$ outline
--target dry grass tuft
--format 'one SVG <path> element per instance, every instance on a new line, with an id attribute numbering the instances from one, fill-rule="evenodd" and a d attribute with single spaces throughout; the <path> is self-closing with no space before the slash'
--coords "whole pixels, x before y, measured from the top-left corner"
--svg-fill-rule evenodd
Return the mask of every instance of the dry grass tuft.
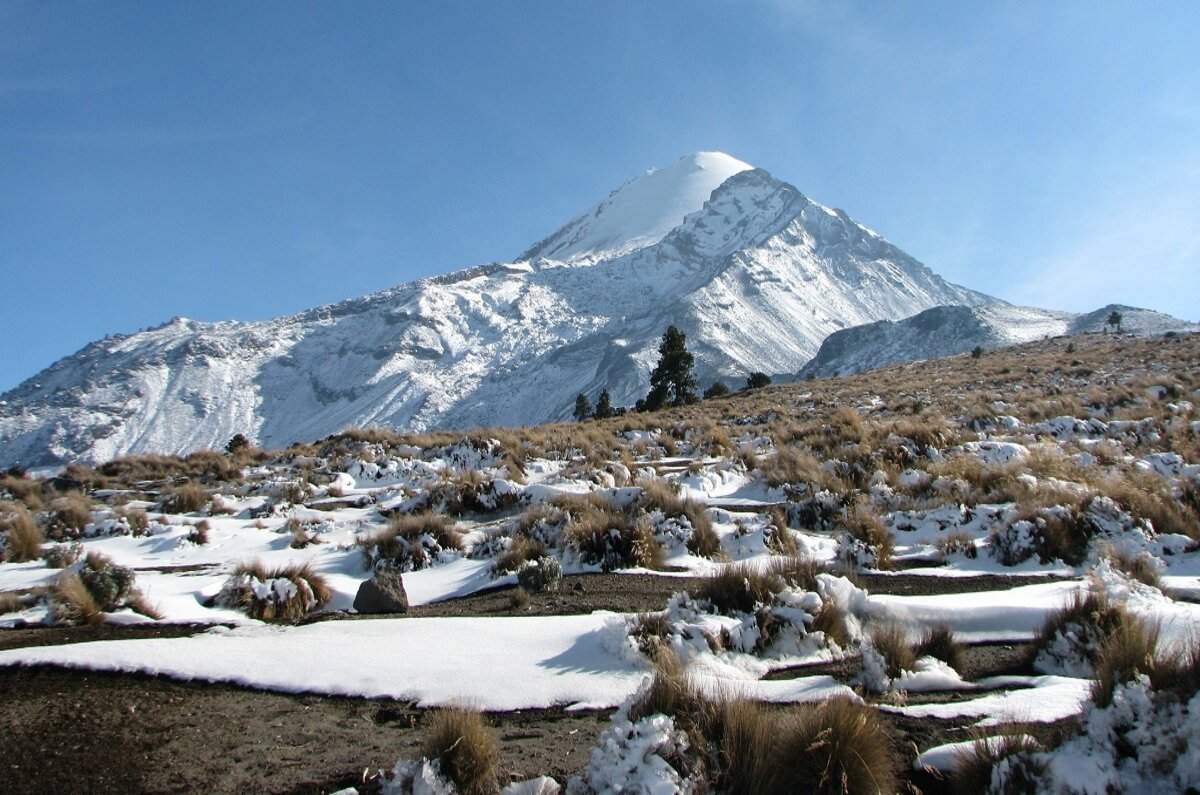
<path id="1" fill-rule="evenodd" d="M 998 763 L 1012 756 L 1040 750 L 1038 743 L 1015 727 L 1011 727 L 1007 732 L 990 736 L 978 734 L 970 745 L 959 754 L 954 772 L 948 777 L 952 793 L 980 793 L 991 792 L 993 770 Z M 1003 792 L 1015 795 L 1026 792 L 1035 792 L 1032 780 L 1023 782 L 1018 778 L 1008 782 Z"/>
<path id="2" fill-rule="evenodd" d="M 187 540 L 192 543 L 198 545 L 206 545 L 209 541 L 209 534 L 211 527 L 207 520 L 203 520 L 192 526 L 188 534 Z"/>
<path id="3" fill-rule="evenodd" d="M 816 576 L 821 570 L 819 565 L 810 559 L 799 557 L 780 557 L 772 559 L 766 564 L 746 562 L 726 565 L 704 579 L 697 591 L 696 596 L 709 601 L 721 613 L 753 612 L 758 604 L 769 604 L 775 595 L 792 585 L 807 590 L 816 590 Z"/>
<path id="4" fill-rule="evenodd" d="M 423 747 L 424 757 L 440 762 L 441 772 L 454 783 L 456 790 L 464 795 L 491 795 L 498 791 L 497 769 L 499 758 L 499 745 L 494 732 L 486 723 L 479 712 L 462 708 L 437 710 L 430 718 Z"/>
<path id="5" fill-rule="evenodd" d="M 615 508 L 601 498 L 560 500 L 555 503 L 567 512 L 569 519 L 564 531 L 566 544 L 578 553 L 584 563 L 600 565 L 605 571 L 631 567 L 658 569 L 663 568 L 663 552 L 646 517 L 635 518 L 629 513 Z"/>
<path id="6" fill-rule="evenodd" d="M 77 492 L 71 492 L 51 501 L 51 519 L 52 529 L 58 531 L 68 531 L 72 534 L 76 534 L 84 530 L 91 521 L 91 512 L 92 502 L 85 496 Z"/>
<path id="7" fill-rule="evenodd" d="M 642 480 L 638 485 L 642 488 L 641 507 L 647 511 L 660 511 L 667 517 L 681 517 L 687 519 L 692 528 L 693 532 L 687 543 L 688 550 L 698 556 L 711 558 L 719 556 L 721 552 L 720 540 L 714 529 L 702 503 L 680 497 L 674 487 L 665 480 Z"/>
<path id="8" fill-rule="evenodd" d="M 898 783 L 896 765 L 892 755 L 890 732 L 873 708 L 839 696 L 817 704 L 798 707 L 780 722 L 768 767 L 758 773 L 769 777 L 770 784 L 766 791 L 774 795 L 799 791 L 821 795 L 851 795 L 896 792 Z"/>
<path id="9" fill-rule="evenodd" d="M 1127 613 L 1124 619 L 1113 628 L 1104 641 L 1095 661 L 1096 680 L 1092 692 L 1093 701 L 1101 707 L 1107 706 L 1111 701 L 1114 687 L 1131 680 L 1139 673 L 1153 672 L 1159 633 L 1157 625 L 1148 624 Z"/>
<path id="10" fill-rule="evenodd" d="M 293 564 L 268 570 L 259 560 L 251 563 L 239 565 L 226 582 L 216 600 L 218 604 L 243 610 L 250 617 L 265 621 L 297 621 L 328 603 L 333 593 L 323 576 L 313 571 L 309 563 Z"/>
<path id="11" fill-rule="evenodd" d="M 163 496 L 161 508 L 164 512 L 175 514 L 184 514 L 198 512 L 209 502 L 209 495 L 201 486 L 191 483 L 187 483 L 168 490 Z"/>
<path id="12" fill-rule="evenodd" d="M 847 620 L 847 613 L 844 607 L 831 599 L 825 599 L 819 612 L 815 618 L 811 630 L 823 632 L 827 638 L 843 649 L 848 648 L 852 640 Z"/>
<path id="13" fill-rule="evenodd" d="M 0 615 L 4 615 L 12 613 L 18 612 L 24 609 L 24 602 L 18 594 L 13 592 L 0 592 Z"/>
<path id="14" fill-rule="evenodd" d="M 461 551 L 463 546 L 462 536 L 450 519 L 442 514 L 423 513 L 398 515 L 392 518 L 384 530 L 360 540 L 359 545 L 363 551 L 365 563 L 368 568 L 392 568 L 400 571 L 417 570 L 430 565 L 433 556 L 444 550 Z"/>
<path id="15" fill-rule="evenodd" d="M 51 603 L 56 622 L 66 624 L 96 624 L 103 622 L 103 612 L 91 593 L 77 573 L 65 572 L 57 578 L 51 596 Z"/>
<path id="16" fill-rule="evenodd" d="M 41 546 L 44 541 L 43 533 L 32 515 L 24 505 L 17 503 L 2 503 L 0 507 L 0 531 L 4 536 L 4 542 L 0 549 L 0 560 L 6 560 L 10 562 L 24 562 L 36 560 L 41 556 Z"/>
<path id="17" fill-rule="evenodd" d="M 890 569 L 895 542 L 891 532 L 886 527 L 875 510 L 866 501 L 859 501 L 847 510 L 845 516 L 840 523 L 841 529 L 851 537 L 865 544 L 874 554 L 876 567 L 880 569 Z"/>
<path id="18" fill-rule="evenodd" d="M 949 626 L 941 625 L 928 629 L 916 645 L 913 651 L 914 655 L 918 659 L 925 656 L 931 656 L 946 663 L 959 672 L 963 671 L 966 660 L 965 648 L 957 639 Z"/>
<path id="19" fill-rule="evenodd" d="M 1113 567 L 1130 577 L 1142 583 L 1159 589 L 1163 587 L 1157 561 L 1153 556 L 1144 551 L 1138 552 L 1125 548 L 1110 547 L 1105 550 L 1105 555 Z"/>
<path id="20" fill-rule="evenodd" d="M 903 671 L 914 671 L 917 656 L 905 630 L 901 625 L 894 623 L 882 623 L 874 626 L 869 634 L 871 645 L 883 656 L 889 678 L 896 679 L 900 677 Z"/>

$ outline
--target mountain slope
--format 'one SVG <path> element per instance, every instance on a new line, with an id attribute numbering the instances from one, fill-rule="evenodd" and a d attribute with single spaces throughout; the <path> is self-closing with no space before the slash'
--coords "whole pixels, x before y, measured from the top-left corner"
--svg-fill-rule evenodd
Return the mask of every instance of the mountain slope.
<path id="1" fill-rule="evenodd" d="M 1002 306 L 1002 302 L 947 282 L 845 214 L 814 203 L 793 187 L 727 156 L 697 155 L 627 184 L 592 211 L 530 249 L 528 257 L 405 284 L 373 295 L 265 322 L 202 323 L 179 319 L 152 330 L 100 340 L 0 396 L 0 464 L 40 465 L 72 460 L 95 461 L 134 451 L 180 452 L 220 444 L 239 431 L 269 446 L 320 437 L 352 424 L 379 424 L 416 429 L 538 422 L 568 416 L 576 393 L 610 389 L 615 405 L 631 404 L 646 391 L 659 337 L 671 322 L 687 332 L 702 386 L 715 378 L 740 379 L 748 372 L 792 373 L 815 354 L 822 340 L 835 330 L 883 319 L 900 319 L 937 305 Z M 647 196 L 656 196 L 684 218 L 659 237 L 660 220 L 619 222 Z M 708 196 L 698 197 L 698 185 L 721 176 L 732 171 Z"/>
<path id="2" fill-rule="evenodd" d="M 799 377 L 845 375 L 901 362 L 965 353 L 979 347 L 991 349 L 1053 336 L 1104 332 L 1107 320 L 1113 311 L 1122 313 L 1122 331 L 1140 335 L 1200 331 L 1200 326 L 1155 311 L 1119 305 L 1110 305 L 1083 315 L 998 304 L 985 306 L 939 306 L 899 321 L 879 321 L 836 332 L 824 340 L 816 356 L 801 369 Z"/>

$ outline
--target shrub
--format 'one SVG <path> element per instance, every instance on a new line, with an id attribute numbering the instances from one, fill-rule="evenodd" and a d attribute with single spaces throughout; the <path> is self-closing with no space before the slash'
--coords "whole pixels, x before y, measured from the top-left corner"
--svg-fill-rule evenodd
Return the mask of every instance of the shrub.
<path id="1" fill-rule="evenodd" d="M 83 566 L 77 574 L 102 611 L 112 611 L 123 605 L 132 590 L 135 575 L 131 569 L 114 564 L 110 559 L 93 551 L 87 555 Z"/>
<path id="2" fill-rule="evenodd" d="M 66 544 L 56 544 L 47 549 L 44 556 L 48 568 L 62 569 L 72 565 L 79 561 L 83 554 L 83 546 L 78 543 L 70 543 Z"/>
<path id="3" fill-rule="evenodd" d="M 146 511 L 141 509 L 119 509 L 117 513 L 128 525 L 133 535 L 138 536 L 145 535 L 149 529 L 149 517 Z"/>
<path id="4" fill-rule="evenodd" d="M 1064 668 L 1068 675 L 1092 676 L 1097 657 L 1111 635 L 1134 618 L 1121 607 L 1113 604 L 1100 592 L 1076 593 L 1063 608 L 1049 615 L 1035 639 L 1036 663 L 1040 669 Z"/>
<path id="5" fill-rule="evenodd" d="M 163 497 L 161 507 L 164 512 L 175 514 L 182 514 L 198 512 L 208 503 L 209 499 L 208 493 L 199 485 L 188 483 L 168 490 Z"/>
<path id="6" fill-rule="evenodd" d="M 666 481 L 656 480 L 646 480 L 638 484 L 642 487 L 641 507 L 647 511 L 660 511 L 665 517 L 685 518 L 693 530 L 687 541 L 688 550 L 698 556 L 711 558 L 720 554 L 721 550 L 720 540 L 714 529 L 703 504 L 693 500 L 682 498 Z"/>
<path id="7" fill-rule="evenodd" d="M 492 570 L 494 575 L 499 576 L 518 572 L 526 562 L 537 560 L 546 555 L 546 545 L 540 541 L 532 539 L 523 535 L 518 535 L 511 539 L 510 545 L 498 555 L 493 563 Z"/>
<path id="8" fill-rule="evenodd" d="M 833 698 L 819 705 L 804 705 L 786 709 L 768 708 L 737 697 L 711 698 L 690 679 L 674 654 L 664 650 L 656 656 L 654 678 L 629 706 L 629 720 L 636 721 L 656 713 L 673 717 L 676 727 L 688 734 L 690 758 L 667 760 L 673 766 L 707 774 L 716 791 L 770 795 L 798 792 L 837 793 L 895 793 L 896 778 L 891 735 L 872 709 L 845 698 Z"/>
<path id="9" fill-rule="evenodd" d="M 289 547 L 295 549 L 303 549 L 313 544 L 319 544 L 320 540 L 312 527 L 311 523 L 303 522 L 292 516 L 285 525 L 285 529 L 291 536 Z"/>
<path id="10" fill-rule="evenodd" d="M 17 503 L 0 504 L 0 530 L 4 535 L 4 542 L 0 549 L 0 560 L 6 560 L 10 562 L 24 562 L 38 559 L 41 555 L 41 546 L 44 540 L 42 531 L 32 515 L 25 506 Z"/>
<path id="11" fill-rule="evenodd" d="M 445 515 L 423 512 L 422 514 L 400 515 L 393 517 L 386 528 L 378 533 L 360 540 L 359 545 L 363 551 L 366 567 L 376 569 L 393 569 L 399 571 L 419 570 L 431 564 L 432 559 L 444 551 L 462 551 L 462 537 L 453 524 Z"/>
<path id="12" fill-rule="evenodd" d="M 10 471 L 7 475 L 0 476 L 0 493 L 6 492 L 14 499 L 22 503 L 31 511 L 38 511 L 43 509 L 44 505 L 42 498 L 42 482 L 15 474 Z"/>
<path id="13" fill-rule="evenodd" d="M 944 559 L 957 555 L 972 559 L 977 557 L 978 551 L 974 539 L 970 534 L 963 531 L 951 531 L 937 538 L 935 546 L 940 556 Z"/>
<path id="14" fill-rule="evenodd" d="M 653 661 L 663 648 L 663 644 L 670 633 L 670 624 L 664 612 L 649 612 L 639 614 L 633 621 L 629 630 L 630 637 L 636 640 L 639 651 Z"/>
<path id="15" fill-rule="evenodd" d="M 486 724 L 479 712 L 460 708 L 452 708 L 436 711 L 430 719 L 423 748 L 423 756 L 439 762 L 441 771 L 463 795 L 491 795 L 498 790 L 497 773 L 499 746 L 494 733 Z"/>
<path id="16" fill-rule="evenodd" d="M 629 567 L 662 568 L 663 562 L 662 550 L 647 519 L 634 520 L 627 512 L 618 510 L 600 499 L 575 501 L 568 510 L 569 520 L 564 532 L 567 545 L 576 552 L 584 563 L 598 565 L 605 571 Z"/>
<path id="17" fill-rule="evenodd" d="M 51 516 L 52 534 L 59 535 L 65 533 L 73 535 L 83 531 L 91 521 L 91 501 L 81 493 L 72 492 L 55 499 L 51 504 Z"/>
<path id="18" fill-rule="evenodd" d="M 914 656 L 918 659 L 925 656 L 931 656 L 946 663 L 956 670 L 961 672 L 964 668 L 966 660 L 964 647 L 956 638 L 952 630 L 947 625 L 939 625 L 927 630 L 914 648 Z"/>
<path id="19" fill-rule="evenodd" d="M 260 562 L 238 565 L 214 601 L 223 606 L 244 610 L 250 617 L 266 621 L 296 621 L 327 604 L 333 594 L 323 576 L 313 571 L 309 564 L 293 564 L 269 570 Z"/>
<path id="20" fill-rule="evenodd" d="M 207 520 L 203 520 L 191 527 L 187 536 L 187 540 L 192 543 L 198 545 L 206 545 L 209 541 L 209 533 L 211 526 Z"/>
<path id="21" fill-rule="evenodd" d="M 816 576 L 820 569 L 819 565 L 810 559 L 799 557 L 774 558 L 765 564 L 746 562 L 726 565 L 704 579 L 697 590 L 697 597 L 708 600 L 718 611 L 726 614 L 735 612 L 752 613 L 758 604 L 769 604 L 775 595 L 792 585 L 807 590 L 816 590 Z"/>
<path id="22" fill-rule="evenodd" d="M 558 590 L 563 576 L 561 565 L 557 558 L 546 556 L 526 561 L 517 572 L 517 580 L 521 588 L 528 592 L 535 593 Z"/>
<path id="23" fill-rule="evenodd" d="M 1194 635 L 1188 640 L 1167 648 L 1158 650 L 1149 673 L 1152 685 L 1156 690 L 1173 692 L 1185 701 L 1191 698 L 1200 691 L 1200 638 Z"/>
<path id="24" fill-rule="evenodd" d="M 840 523 L 841 528 L 848 537 L 857 543 L 869 553 L 866 560 L 858 559 L 857 564 L 872 566 L 879 569 L 888 569 L 891 565 L 891 560 L 894 549 L 894 538 L 872 507 L 866 501 L 860 501 L 847 510 Z M 846 559 L 847 563 L 856 562 Z"/>

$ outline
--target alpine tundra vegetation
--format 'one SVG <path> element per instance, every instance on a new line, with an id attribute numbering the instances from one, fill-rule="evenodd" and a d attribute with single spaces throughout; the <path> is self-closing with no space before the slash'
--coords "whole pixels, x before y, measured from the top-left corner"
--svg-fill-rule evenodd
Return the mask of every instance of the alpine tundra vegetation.
<path id="1" fill-rule="evenodd" d="M 221 453 L 129 456 L 40 478 L 12 470 L 0 483 L 0 673 L 8 692 L 0 711 L 22 728 L 5 739 L 6 759 L 66 791 L 97 776 L 154 792 L 179 784 L 213 791 L 474 792 L 1183 792 L 1200 786 L 1196 730 L 1200 696 L 1195 629 L 1200 621 L 1200 334 L 1137 336 L 1128 332 L 1084 334 L 727 394 L 646 411 L 568 423 L 416 433 L 364 427 L 273 450 L 235 443 Z M 233 747 L 280 736 L 307 749 L 302 756 L 258 757 L 250 780 L 222 764 Z M 102 738 L 60 770 L 41 763 L 42 747 Z M 138 744 L 137 764 L 115 768 L 106 747 L 120 734 Z M 76 704 L 69 724 L 40 708 L 49 698 Z M 206 745 L 150 742 L 198 730 L 213 739 Z"/>

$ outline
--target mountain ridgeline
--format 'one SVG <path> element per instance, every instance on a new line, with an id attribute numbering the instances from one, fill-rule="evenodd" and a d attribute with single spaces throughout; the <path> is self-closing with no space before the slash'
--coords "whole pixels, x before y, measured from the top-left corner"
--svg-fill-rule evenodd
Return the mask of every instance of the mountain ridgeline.
<path id="1" fill-rule="evenodd" d="M 569 418 L 580 393 L 596 398 L 606 388 L 614 406 L 627 406 L 648 393 L 660 336 L 672 324 L 686 334 L 699 384 L 742 381 L 750 372 L 793 375 L 811 361 L 829 335 L 881 321 L 901 321 L 940 306 L 953 318 L 967 312 L 994 319 L 1015 339 L 1074 323 L 1074 315 L 1019 308 L 949 282 L 843 212 L 821 206 L 784 181 L 722 153 L 698 153 L 627 183 L 511 262 L 499 262 L 401 285 L 369 296 L 266 321 L 205 323 L 181 318 L 142 332 L 105 338 L 54 364 L 0 397 L 0 464 L 32 466 L 101 461 L 133 452 L 179 453 L 223 445 L 238 432 L 267 447 L 318 438 L 352 425 L 381 425 L 414 430 L 531 423 Z M 878 359 L 854 353 L 861 341 L 890 336 L 885 327 L 842 341 L 837 364 L 810 364 L 809 372 L 874 365 Z M 941 352 L 934 332 L 892 348 L 911 358 Z"/>

